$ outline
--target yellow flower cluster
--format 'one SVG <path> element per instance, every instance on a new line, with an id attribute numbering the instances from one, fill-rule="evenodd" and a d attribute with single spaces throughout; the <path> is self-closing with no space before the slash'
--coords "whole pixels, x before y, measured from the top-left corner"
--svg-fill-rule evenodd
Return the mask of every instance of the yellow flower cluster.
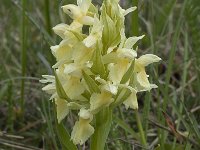
<path id="1" fill-rule="evenodd" d="M 53 46 L 51 48 L 53 54 L 58 62 L 53 67 L 55 70 L 55 76 L 45 75 L 43 80 L 40 82 L 48 84 L 42 89 L 52 95 L 50 99 L 55 100 L 57 111 L 57 118 L 59 123 L 68 115 L 69 111 L 78 110 L 79 119 L 74 126 L 71 134 L 71 138 L 75 144 L 83 144 L 94 132 L 94 127 L 90 124 L 95 114 L 99 112 L 106 107 L 114 107 L 123 103 L 126 108 L 138 109 L 137 96 L 136 97 L 137 92 L 148 91 L 158 86 L 149 83 L 148 76 L 145 71 L 145 67 L 150 64 L 162 60 L 158 57 L 151 54 L 147 54 L 137 58 L 137 52 L 133 47 L 143 36 L 126 38 L 124 24 L 125 16 L 136 9 L 136 7 L 132 7 L 126 10 L 122 9 L 118 4 L 119 0 L 105 0 L 99 10 L 92 4 L 90 0 L 77 0 L 77 5 L 70 4 L 68 5 L 62 6 L 63 11 L 72 18 L 73 22 L 69 25 L 63 23 L 56 26 L 53 29 L 56 34 L 62 38 L 62 40 L 59 45 Z M 83 33 L 83 26 L 89 26 L 88 34 Z"/>

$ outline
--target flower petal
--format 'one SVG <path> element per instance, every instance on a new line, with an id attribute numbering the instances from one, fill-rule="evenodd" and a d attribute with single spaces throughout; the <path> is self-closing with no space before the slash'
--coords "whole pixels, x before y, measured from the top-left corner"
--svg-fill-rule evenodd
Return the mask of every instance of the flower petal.
<path id="1" fill-rule="evenodd" d="M 52 46 L 51 47 L 52 54 L 54 55 L 57 61 L 60 61 L 64 59 L 67 61 L 70 61 L 72 53 L 72 49 L 69 43 L 67 42 L 69 41 L 65 41 L 65 40 L 61 42 L 60 45 Z"/>
<path id="2" fill-rule="evenodd" d="M 150 85 L 147 74 L 146 74 L 145 70 L 143 70 L 138 73 L 137 74 L 137 80 L 141 86 L 146 88 L 149 89 L 150 87 Z"/>
<path id="3" fill-rule="evenodd" d="M 67 116 L 69 112 L 68 103 L 66 100 L 58 98 L 56 98 L 55 101 L 57 113 L 58 124 L 59 123 Z"/>
<path id="4" fill-rule="evenodd" d="M 92 120 L 93 118 L 93 117 L 89 110 L 84 109 L 86 108 L 81 108 L 83 109 L 80 109 L 79 116 L 83 119 L 87 119 Z"/>
<path id="5" fill-rule="evenodd" d="M 59 24 L 54 27 L 53 26 L 53 31 L 59 36 L 63 39 L 65 38 L 65 34 L 64 36 L 65 31 L 69 28 L 69 25 L 62 23 L 60 24 Z"/>
<path id="6" fill-rule="evenodd" d="M 75 102 L 69 102 L 68 104 L 68 108 L 72 110 L 78 110 L 82 108 L 83 107 L 79 104 Z"/>
<path id="7" fill-rule="evenodd" d="M 113 84 L 119 84 L 123 76 L 126 72 L 129 66 L 129 61 L 127 59 L 123 59 L 121 60 L 117 60 L 119 61 L 115 64 L 110 64 L 109 63 L 108 68 L 110 72 L 109 73 L 109 78 L 111 82 L 112 80 Z"/>
<path id="8" fill-rule="evenodd" d="M 50 83 L 52 84 L 49 84 L 43 87 L 42 90 L 48 93 L 49 94 L 54 94 L 56 92 L 56 88 L 55 83 Z"/>
<path id="9" fill-rule="evenodd" d="M 71 138 L 74 144 L 79 144 L 81 145 L 85 143 L 85 141 L 87 141 L 90 136 L 94 133 L 94 128 L 89 124 L 90 120 L 86 119 L 84 119 L 80 118 L 78 122 L 77 120 L 74 126 L 71 134 Z"/>
<path id="10" fill-rule="evenodd" d="M 94 20 L 95 24 L 93 25 L 89 36 L 85 39 L 84 39 L 83 43 L 88 47 L 90 47 L 94 45 L 95 43 L 96 45 L 97 40 L 101 38 L 102 36 L 103 27 L 101 22 L 95 15 Z"/>
<path id="11" fill-rule="evenodd" d="M 120 58 L 127 58 L 132 60 L 137 57 L 137 52 L 135 50 L 126 48 L 122 48 L 117 50 L 118 56 Z"/>
<path id="12" fill-rule="evenodd" d="M 111 52 L 113 53 L 109 53 L 103 56 L 102 59 L 103 63 L 106 64 L 113 63 L 117 63 L 119 59 L 117 56 L 117 53 L 115 52 Z"/>
<path id="13" fill-rule="evenodd" d="M 93 49 L 87 47 L 81 42 L 80 42 L 72 48 L 74 49 L 72 56 L 72 60 L 74 60 L 74 62 L 79 64 L 83 64 L 87 62 L 91 59 L 93 53 Z"/>
<path id="14" fill-rule="evenodd" d="M 84 14 L 86 14 L 91 4 L 91 0 L 77 0 L 77 3 L 78 5 L 81 9 Z"/>
<path id="15" fill-rule="evenodd" d="M 115 85 L 110 83 L 109 81 L 105 81 L 104 79 L 100 78 L 100 76 L 96 76 L 98 77 L 95 77 L 95 80 L 102 84 L 102 85 L 101 89 L 111 93 L 114 95 L 116 95 L 117 94 L 118 86 Z"/>
<path id="16" fill-rule="evenodd" d="M 152 54 L 146 54 L 137 59 L 137 62 L 144 66 L 146 66 L 150 64 L 156 62 L 158 62 L 162 59 L 157 56 Z"/>
<path id="17" fill-rule="evenodd" d="M 129 98 L 122 103 L 124 104 L 126 109 L 130 108 L 129 107 L 133 109 L 138 109 L 138 104 L 137 99 L 136 92 L 132 92 L 130 96 L 128 97 Z"/>
<path id="18" fill-rule="evenodd" d="M 110 105 L 114 100 L 112 97 L 112 94 L 109 92 L 103 91 L 101 94 L 93 93 L 90 99 L 90 111 L 93 113 L 97 113 L 102 107 L 106 107 Z"/>
<path id="19" fill-rule="evenodd" d="M 86 44 L 84 45 L 88 47 L 88 48 L 93 46 L 95 43 L 96 45 L 97 39 L 95 36 L 91 35 L 88 36 L 88 37 L 83 40 L 83 43 Z"/>
<path id="20" fill-rule="evenodd" d="M 134 36 L 136 37 L 131 37 L 127 39 L 124 45 L 124 48 L 130 49 L 135 45 L 137 41 L 141 40 L 144 36 L 145 35 L 143 35 L 138 37 Z"/>
<path id="21" fill-rule="evenodd" d="M 79 96 L 83 93 L 85 89 L 81 82 L 80 83 L 80 78 L 75 77 L 71 76 L 69 80 L 63 85 L 63 87 L 67 95 L 70 99 L 74 99 Z"/>
<path id="22" fill-rule="evenodd" d="M 103 85 L 101 89 L 111 93 L 114 95 L 116 95 L 118 90 L 118 86 L 114 85 L 110 83 L 106 83 L 108 84 Z"/>
<path id="23" fill-rule="evenodd" d="M 70 74 L 79 70 L 80 69 L 80 65 L 79 67 L 78 65 L 74 63 L 69 63 L 71 64 L 66 64 L 65 66 L 64 73 L 66 74 Z"/>
<path id="24" fill-rule="evenodd" d="M 71 4 L 67 5 L 65 5 L 61 7 L 65 13 L 71 17 L 73 19 L 77 19 L 81 17 L 82 15 L 81 10 L 78 6 Z"/>
<path id="25" fill-rule="evenodd" d="M 130 13 L 136 10 L 138 8 L 136 7 L 131 7 L 127 9 L 123 12 L 124 17 L 125 16 Z"/>
<path id="26" fill-rule="evenodd" d="M 89 16 L 82 16 L 81 19 L 80 17 L 78 21 L 83 24 L 86 25 L 93 25 L 94 23 L 94 18 L 93 18 Z"/>

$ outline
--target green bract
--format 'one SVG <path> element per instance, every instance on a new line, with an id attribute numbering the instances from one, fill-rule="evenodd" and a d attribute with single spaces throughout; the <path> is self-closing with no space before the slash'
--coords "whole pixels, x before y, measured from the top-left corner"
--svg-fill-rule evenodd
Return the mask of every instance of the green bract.
<path id="1" fill-rule="evenodd" d="M 126 108 L 138 109 L 137 96 L 137 92 L 146 91 L 158 86 L 149 83 L 148 76 L 145 71 L 145 67 L 151 63 L 160 61 L 160 58 L 151 54 L 147 54 L 137 58 L 137 52 L 133 48 L 137 41 L 143 38 L 144 36 L 126 38 L 125 33 L 125 25 L 124 27 L 125 15 L 137 9 L 134 7 L 125 10 L 120 7 L 117 0 L 108 0 L 104 1 L 99 11 L 95 6 L 91 4 L 91 0 L 77 0 L 77 5 L 66 5 L 62 7 L 63 11 L 72 18 L 73 22 L 69 25 L 63 23 L 56 26 L 53 29 L 56 34 L 62 38 L 60 44 L 51 47 L 52 52 L 55 57 L 57 62 L 53 67 L 55 70 L 55 76 L 42 76 L 46 79 L 41 80 L 42 83 L 49 83 L 42 89 L 53 96 L 50 97 L 55 101 L 57 112 L 57 118 L 59 123 L 68 115 L 69 111 L 76 110 L 80 110 L 78 114 L 79 120 L 77 120 L 72 131 L 71 138 L 75 144 L 82 144 L 93 134 L 95 130 L 91 123 L 96 114 L 106 107 L 112 106 L 112 108 L 117 106 L 123 103 Z M 83 25 L 89 26 L 89 34 L 87 35 L 82 32 Z"/>

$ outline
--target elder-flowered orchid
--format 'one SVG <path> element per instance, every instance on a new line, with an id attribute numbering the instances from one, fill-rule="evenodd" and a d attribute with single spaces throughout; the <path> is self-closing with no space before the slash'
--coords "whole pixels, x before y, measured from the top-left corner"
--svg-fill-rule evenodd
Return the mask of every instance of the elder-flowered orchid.
<path id="1" fill-rule="evenodd" d="M 125 33 L 125 25 L 124 27 L 125 16 L 136 9 L 136 7 L 132 7 L 126 10 L 121 8 L 119 4 L 119 0 L 104 0 L 101 8 L 99 9 L 92 4 L 90 0 L 77 0 L 77 5 L 72 4 L 66 5 L 62 7 L 63 11 L 72 18 L 72 22 L 70 25 L 63 23 L 56 25 L 53 29 L 56 34 L 61 37 L 62 41 L 57 45 L 51 47 L 52 53 L 56 59 L 56 64 L 52 66 L 55 72 L 55 76 L 43 75 L 44 79 L 40 80 L 43 84 L 48 84 L 42 89 L 52 95 L 50 99 L 54 101 L 56 105 L 57 117 L 58 123 L 61 123 L 62 121 L 71 111 L 76 110 L 79 119 L 75 122 L 71 135 L 71 139 L 74 144 L 82 144 L 86 142 L 91 135 L 95 132 L 94 121 L 96 115 L 100 113 L 106 108 L 112 109 L 123 103 L 126 109 L 138 109 L 137 93 L 150 90 L 157 87 L 157 86 L 149 82 L 145 67 L 152 63 L 157 62 L 161 60 L 158 56 L 150 54 L 143 55 L 138 58 L 137 49 L 134 49 L 136 43 L 144 37 L 144 35 L 126 38 Z M 88 32 L 83 32 L 84 26 L 89 25 Z"/>

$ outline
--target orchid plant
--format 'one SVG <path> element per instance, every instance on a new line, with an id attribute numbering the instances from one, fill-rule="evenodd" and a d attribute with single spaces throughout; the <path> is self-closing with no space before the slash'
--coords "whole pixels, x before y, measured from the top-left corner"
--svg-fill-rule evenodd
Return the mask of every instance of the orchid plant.
<path id="1" fill-rule="evenodd" d="M 103 149 L 109 130 L 105 130 L 104 126 L 109 127 L 112 122 L 112 110 L 122 104 L 124 104 L 126 109 L 138 109 L 137 94 L 138 92 L 149 91 L 153 88 L 158 87 L 154 84 L 151 84 L 148 79 L 149 76 L 144 69 L 150 64 L 161 60 L 158 56 L 151 54 L 146 54 L 138 58 L 137 53 L 137 48 L 134 49 L 136 43 L 145 36 L 135 36 L 127 38 L 125 35 L 125 27 L 124 23 L 126 15 L 136 9 L 136 7 L 132 7 L 126 10 L 120 7 L 119 0 L 104 0 L 102 5 L 99 9 L 92 4 L 90 0 L 77 0 L 77 5 L 72 4 L 61 6 L 64 12 L 71 17 L 72 21 L 70 25 L 63 23 L 57 25 L 53 28 L 54 32 L 63 40 L 57 45 L 51 47 L 52 54 L 55 56 L 57 62 L 53 67 L 55 71 L 55 75 L 43 75 L 44 79 L 40 80 L 43 83 L 48 84 L 42 89 L 52 95 L 50 99 L 55 102 L 56 106 L 57 117 L 58 123 L 61 123 L 64 118 L 72 111 L 77 112 L 78 119 L 75 123 L 71 133 L 71 139 L 76 146 L 78 144 L 83 145 L 92 135 L 91 146 L 94 150 L 99 145 Z M 89 26 L 88 34 L 83 34 L 83 26 Z M 104 139 L 103 141 L 99 134 L 104 134 Z"/>

